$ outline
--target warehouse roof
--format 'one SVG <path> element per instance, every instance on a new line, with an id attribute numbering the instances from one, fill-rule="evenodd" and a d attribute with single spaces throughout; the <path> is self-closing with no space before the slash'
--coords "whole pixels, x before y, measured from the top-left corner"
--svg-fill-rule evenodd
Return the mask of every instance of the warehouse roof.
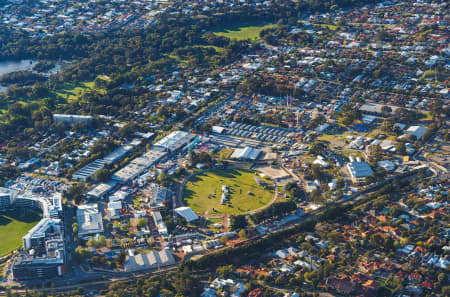
<path id="1" fill-rule="evenodd" d="M 116 162 L 126 155 L 129 152 L 135 148 L 131 145 L 125 145 L 119 147 L 102 159 L 107 163 L 105 164 L 111 164 Z"/>
<path id="2" fill-rule="evenodd" d="M 161 151 L 155 150 L 151 150 L 146 153 L 130 162 L 129 164 L 120 170 L 113 174 L 112 179 L 118 181 L 122 182 L 126 182 L 136 177 L 142 173 L 147 169 L 154 165 L 162 158 L 167 154 Z"/>
<path id="3" fill-rule="evenodd" d="M 359 162 L 352 162 L 347 164 L 347 166 L 352 177 L 355 178 L 360 178 L 369 176 L 373 174 L 373 172 L 369 164 L 363 161 Z"/>
<path id="4" fill-rule="evenodd" d="M 188 223 L 194 221 L 198 219 L 198 217 L 192 209 L 188 207 L 179 207 L 174 210 L 177 214 L 184 218 Z"/>
<path id="5" fill-rule="evenodd" d="M 194 135 L 190 133 L 182 131 L 174 131 L 154 144 L 155 149 L 156 148 L 162 148 L 166 150 L 173 151 L 178 149 L 189 143 L 194 137 Z"/>
<path id="6" fill-rule="evenodd" d="M 237 149 L 232 153 L 231 158 L 234 159 L 254 160 L 256 160 L 260 154 L 261 152 L 260 150 L 251 148 L 252 147 L 246 147 L 243 149 Z"/>
<path id="7" fill-rule="evenodd" d="M 79 235 L 81 236 L 99 233 L 103 233 L 103 226 L 102 217 L 98 209 L 98 205 L 93 203 L 94 204 L 89 204 L 78 206 L 77 212 L 78 230 Z"/>
<path id="8" fill-rule="evenodd" d="M 87 195 L 95 198 L 99 198 L 105 195 L 106 194 L 113 188 L 114 184 L 115 183 L 102 183 L 98 184 L 92 188 L 86 193 Z"/>
<path id="9" fill-rule="evenodd" d="M 152 268 L 155 268 L 159 266 L 164 266 L 174 264 L 175 260 L 172 254 L 169 250 L 165 249 L 158 252 L 152 251 L 146 254 L 142 254 L 134 255 L 127 256 L 125 263 L 125 271 L 134 271 Z"/>
<path id="10" fill-rule="evenodd" d="M 406 132 L 417 137 L 415 138 L 419 140 L 427 130 L 428 129 L 422 126 L 412 126 L 408 128 Z"/>

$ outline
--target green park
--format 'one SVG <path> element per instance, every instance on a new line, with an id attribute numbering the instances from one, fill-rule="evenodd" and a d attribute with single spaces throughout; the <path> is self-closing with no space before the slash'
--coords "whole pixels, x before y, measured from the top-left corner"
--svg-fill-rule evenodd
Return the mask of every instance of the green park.
<path id="1" fill-rule="evenodd" d="M 9 211 L 11 212 L 0 213 L 0 256 L 1 256 L 16 249 L 21 246 L 22 242 L 22 237 L 27 234 L 29 230 L 35 226 L 40 220 L 40 216 L 36 213 L 31 212 L 13 211 Z"/>
<path id="2" fill-rule="evenodd" d="M 210 215 L 231 214 L 243 213 L 255 210 L 265 206 L 271 202 L 273 197 L 272 183 L 264 179 L 260 178 L 256 171 L 241 169 L 232 169 L 228 170 L 215 170 L 201 173 L 194 176 L 187 182 L 184 191 L 184 203 L 198 213 Z M 222 189 L 223 184 L 227 189 L 227 200 L 221 205 Z"/>

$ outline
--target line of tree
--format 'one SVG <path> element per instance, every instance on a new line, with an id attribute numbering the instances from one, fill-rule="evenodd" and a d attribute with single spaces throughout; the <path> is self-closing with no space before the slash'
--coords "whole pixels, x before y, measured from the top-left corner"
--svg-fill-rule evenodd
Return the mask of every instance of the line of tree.
<path id="1" fill-rule="evenodd" d="M 284 201 L 286 202 L 281 202 L 275 203 L 264 209 L 256 213 L 251 215 L 250 217 L 253 222 L 257 224 L 270 220 L 274 219 L 278 219 L 285 215 L 286 215 L 293 211 L 297 208 L 296 203 L 292 201 Z"/>

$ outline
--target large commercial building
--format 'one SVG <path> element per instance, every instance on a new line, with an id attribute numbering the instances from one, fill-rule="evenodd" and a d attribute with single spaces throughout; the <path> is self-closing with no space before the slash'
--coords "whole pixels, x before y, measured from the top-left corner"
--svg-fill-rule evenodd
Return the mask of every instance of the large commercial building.
<path id="1" fill-rule="evenodd" d="M 44 250 L 45 248 L 46 241 L 51 238 L 57 238 L 61 236 L 62 232 L 62 228 L 61 220 L 59 219 L 44 218 L 36 225 L 22 238 L 23 242 L 23 247 L 26 249 L 33 249 L 40 252 Z"/>
<path id="2" fill-rule="evenodd" d="M 152 183 L 149 187 L 151 192 L 150 203 L 150 207 L 154 210 L 160 209 L 164 208 L 164 202 L 169 200 L 169 193 L 167 188 L 161 186 L 155 183 Z"/>
<path id="3" fill-rule="evenodd" d="M 406 131 L 407 134 L 414 135 L 418 141 L 419 140 L 420 140 L 425 133 L 426 133 L 427 129 L 426 127 L 420 126 L 410 126 Z"/>
<path id="4" fill-rule="evenodd" d="M 112 179 L 117 182 L 122 183 L 126 183 L 141 175 L 144 171 L 153 166 L 163 158 L 167 153 L 163 151 L 153 149 L 139 157 L 133 160 L 126 166 L 112 175 Z"/>
<path id="5" fill-rule="evenodd" d="M 63 217 L 63 213 L 62 198 L 61 193 L 56 193 L 50 197 L 46 197 L 33 195 L 29 193 L 25 193 L 16 196 L 14 200 L 14 204 L 16 208 L 29 209 L 40 209 L 43 213 L 43 218 L 53 218 L 57 219 Z"/>
<path id="6" fill-rule="evenodd" d="M 79 170 L 72 175 L 72 180 L 87 182 L 95 173 L 101 169 L 103 169 L 106 165 L 110 165 L 115 163 L 121 159 L 134 149 L 134 145 L 124 145 L 119 147 L 109 154 L 102 159 L 98 159 L 90 163 Z"/>
<path id="7" fill-rule="evenodd" d="M 107 165 L 113 164 L 120 160 L 128 154 L 134 149 L 134 146 L 132 145 L 124 145 L 119 147 L 105 157 L 103 159 Z"/>
<path id="8" fill-rule="evenodd" d="M 171 133 L 154 144 L 151 150 L 139 157 L 133 160 L 126 166 L 112 175 L 112 180 L 121 183 L 126 183 L 131 181 L 159 162 L 167 153 L 171 153 L 185 146 L 195 138 L 195 135 L 182 131 L 176 131 Z"/>
<path id="9" fill-rule="evenodd" d="M 195 137 L 196 136 L 192 134 L 187 132 L 181 131 L 174 131 L 154 144 L 153 148 L 162 150 L 166 151 L 170 153 L 175 151 L 190 143 Z"/>
<path id="10" fill-rule="evenodd" d="M 0 187 L 0 212 L 9 209 L 13 203 L 18 193 L 17 191 L 11 189 Z"/>
<path id="11" fill-rule="evenodd" d="M 60 193 L 56 193 L 52 196 L 48 197 L 34 195 L 30 193 L 22 193 L 14 197 L 12 204 L 14 207 L 28 210 L 39 209 L 43 212 L 43 219 L 27 233 L 22 239 L 24 249 L 13 259 L 12 263 L 13 279 L 18 280 L 43 279 L 49 279 L 58 276 L 62 276 L 65 272 L 66 268 L 65 264 L 66 262 L 64 242 L 64 228 L 62 223 L 63 215 L 62 197 Z"/>
<path id="12" fill-rule="evenodd" d="M 185 219 L 188 223 L 195 221 L 199 218 L 195 212 L 189 207 L 180 207 L 173 210 L 178 215 Z"/>
<path id="13" fill-rule="evenodd" d="M 104 159 L 99 159 L 90 163 L 79 170 L 72 175 L 72 180 L 85 182 L 89 180 L 96 172 L 104 167 L 106 163 Z"/>
<path id="14" fill-rule="evenodd" d="M 363 161 L 359 161 L 361 162 L 351 162 L 347 164 L 348 171 L 351 176 L 353 182 L 360 182 L 364 181 L 365 178 L 372 175 L 374 173 L 373 172 L 369 164 Z"/>
<path id="15" fill-rule="evenodd" d="M 104 197 L 114 188 L 115 184 L 115 183 L 110 182 L 108 183 L 101 183 L 96 185 L 87 192 L 86 194 L 88 198 L 97 199 L 99 199 Z"/>
<path id="16" fill-rule="evenodd" d="M 146 254 L 139 254 L 135 255 L 133 254 L 128 255 L 125 262 L 125 271 L 130 272 L 137 271 L 147 269 L 158 269 L 167 266 L 175 264 L 175 260 L 170 250 L 165 249 L 158 252 L 152 251 Z"/>
<path id="17" fill-rule="evenodd" d="M 85 123 L 89 125 L 92 123 L 93 117 L 91 116 L 79 115 L 59 114 L 54 114 L 53 117 L 55 123 L 60 123 L 72 125 L 76 123 Z"/>
<path id="18" fill-rule="evenodd" d="M 78 206 L 77 211 L 78 233 L 80 237 L 99 234 L 99 233 L 103 233 L 104 229 L 103 228 L 103 224 L 102 217 L 99 211 L 97 203 L 89 204 Z"/>
<path id="19" fill-rule="evenodd" d="M 13 278 L 16 280 L 23 280 L 50 279 L 55 277 L 64 275 L 67 269 L 66 266 L 64 243 L 63 239 L 50 239 L 45 242 L 45 252 L 39 253 L 33 249 L 26 252 L 22 252 L 13 259 L 12 266 Z"/>
<path id="20" fill-rule="evenodd" d="M 257 160 L 261 153 L 261 151 L 257 149 L 254 149 L 250 147 L 246 147 L 242 149 L 237 149 L 232 153 L 231 158 L 232 159 L 246 160 L 255 161 Z"/>

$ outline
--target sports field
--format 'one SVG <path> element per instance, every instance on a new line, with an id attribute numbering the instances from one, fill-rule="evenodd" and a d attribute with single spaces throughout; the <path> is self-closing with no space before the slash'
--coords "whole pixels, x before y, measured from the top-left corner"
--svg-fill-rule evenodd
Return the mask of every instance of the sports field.
<path id="1" fill-rule="evenodd" d="M 184 191 L 184 202 L 196 212 L 204 214 L 235 214 L 242 213 L 260 208 L 269 203 L 273 197 L 273 190 L 267 190 L 256 182 L 256 178 L 255 171 L 239 169 L 233 169 L 229 170 L 215 170 L 202 173 L 191 178 L 186 184 Z M 226 186 L 228 190 L 228 202 L 221 204 L 222 189 L 222 185 Z"/>
<path id="2" fill-rule="evenodd" d="M 265 29 L 271 28 L 276 26 L 276 24 L 239 24 L 237 25 L 233 25 L 214 30 L 214 34 L 227 37 L 231 39 L 242 40 L 247 40 L 256 41 L 260 39 L 260 32 Z"/>
<path id="3" fill-rule="evenodd" d="M 39 215 L 35 213 L 16 211 L 12 211 L 10 212 L 0 213 L 0 256 L 1 256 L 21 246 L 22 242 L 22 238 L 31 228 L 37 224 L 40 219 Z"/>

